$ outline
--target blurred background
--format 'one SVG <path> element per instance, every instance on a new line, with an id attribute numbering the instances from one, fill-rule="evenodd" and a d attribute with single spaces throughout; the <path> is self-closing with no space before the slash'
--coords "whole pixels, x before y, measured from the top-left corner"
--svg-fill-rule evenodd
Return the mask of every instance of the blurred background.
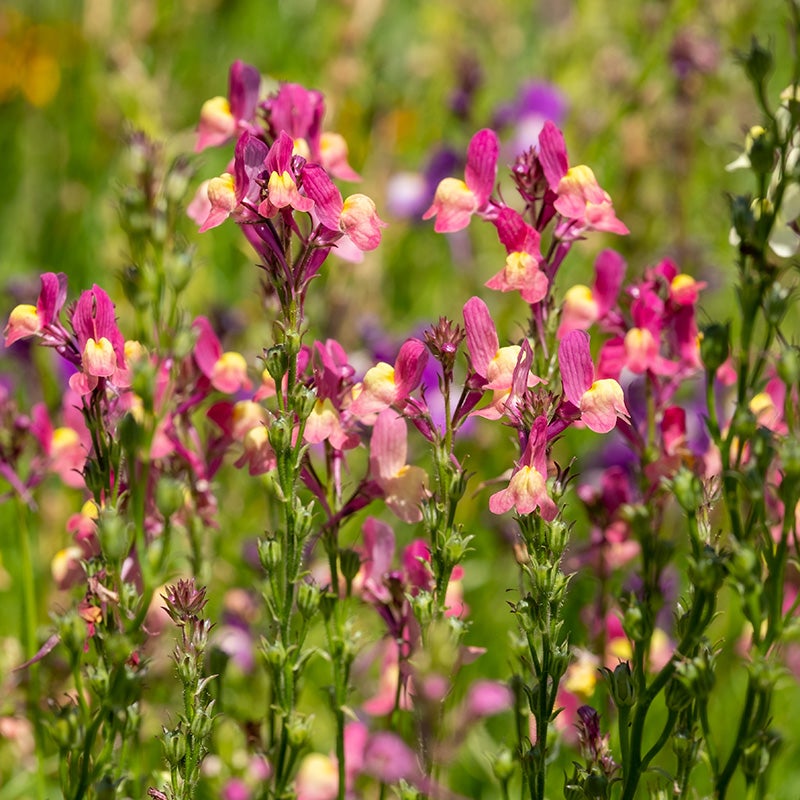
<path id="1" fill-rule="evenodd" d="M 132 258 L 120 222 L 121 198 L 132 171 L 128 143 L 134 131 L 143 131 L 162 147 L 167 160 L 186 154 L 194 171 L 191 189 L 224 170 L 232 151 L 226 147 L 193 155 L 198 114 L 205 99 L 227 93 L 228 67 L 237 58 L 253 64 L 270 80 L 299 82 L 326 94 L 325 128 L 344 134 L 350 146 L 350 163 L 365 179 L 358 189 L 374 198 L 387 227 L 383 245 L 356 265 L 332 257 L 312 294 L 310 309 L 314 337 L 336 336 L 350 349 L 390 347 L 445 314 L 459 320 L 464 301 L 475 293 L 488 298 L 502 337 L 517 338 L 525 311 L 516 296 L 491 294 L 482 285 L 503 263 L 495 233 L 479 225 L 452 237 L 439 236 L 421 220 L 439 177 L 462 174 L 465 148 L 477 128 L 498 128 L 504 148 L 500 169 L 534 141 L 544 118 L 555 118 L 564 130 L 571 163 L 589 163 L 631 233 L 627 238 L 595 235 L 572 250 L 559 286 L 590 280 L 595 255 L 604 247 L 616 247 L 627 258 L 630 277 L 668 255 L 687 273 L 709 282 L 700 317 L 731 316 L 733 267 L 727 193 L 747 191 L 746 176 L 724 170 L 742 151 L 746 131 L 759 120 L 754 98 L 735 56 L 756 36 L 771 42 L 777 56 L 771 98 L 790 81 L 791 58 L 784 3 L 777 0 L 648 0 L 628 4 L 603 0 L 436 0 L 28 0 L 0 5 L 0 315 L 19 302 L 35 302 L 41 271 L 65 271 L 72 298 L 96 282 L 122 303 L 120 275 Z M 226 347 L 237 346 L 253 364 L 269 334 L 261 313 L 254 259 L 233 223 L 199 236 L 187 218 L 184 233 L 196 248 L 185 312 L 212 317 Z M 254 578 L 240 562 L 243 537 L 263 532 L 262 502 L 250 505 L 240 502 L 239 538 L 218 540 L 217 576 L 225 587 L 248 585 Z M 507 544 L 498 536 L 481 541 L 466 570 L 467 602 L 478 608 L 497 591 L 496 554 L 510 561 Z M 63 523 L 81 500 L 53 492 L 43 514 L 39 580 L 46 580 L 51 555 L 68 540 Z M 0 605 L 15 602 L 15 554 L 0 562 Z M 498 617 L 475 621 L 473 640 L 481 645 L 498 636 Z M 504 675 L 507 655 L 502 651 L 480 663 L 484 674 Z M 796 742 L 780 761 L 787 780 L 796 773 Z M 506 468 L 509 454 L 492 454 L 484 467 L 488 475 Z M 17 617 L 0 618 L 0 637 L 17 635 Z M 15 762 L 0 746 L 0 778 Z M 788 711 L 775 704 L 781 716 L 798 707 L 796 686 Z M 0 375 L 14 367 L 0 350 Z M 42 597 L 42 625 L 52 599 Z M 15 663 L 7 651 L 0 668 Z M 14 525 L 9 509 L 0 522 Z"/>

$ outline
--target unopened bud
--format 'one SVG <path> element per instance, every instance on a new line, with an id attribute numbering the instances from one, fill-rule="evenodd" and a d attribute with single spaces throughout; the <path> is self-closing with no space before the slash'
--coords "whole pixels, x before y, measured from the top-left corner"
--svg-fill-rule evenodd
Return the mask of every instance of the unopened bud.
<path id="1" fill-rule="evenodd" d="M 310 620 L 319 610 L 320 598 L 320 589 L 311 583 L 301 582 L 297 588 L 297 607 L 301 614 L 306 620 Z"/>
<path id="2" fill-rule="evenodd" d="M 280 542 L 274 539 L 262 540 L 258 540 L 258 553 L 261 564 L 268 574 L 271 574 L 280 567 L 282 560 L 282 548 Z"/>

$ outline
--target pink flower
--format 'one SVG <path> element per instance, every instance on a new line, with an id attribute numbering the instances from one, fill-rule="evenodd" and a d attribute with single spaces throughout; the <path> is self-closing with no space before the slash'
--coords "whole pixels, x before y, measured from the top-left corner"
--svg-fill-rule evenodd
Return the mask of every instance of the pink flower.
<path id="1" fill-rule="evenodd" d="M 543 415 L 535 420 L 522 456 L 513 472 L 507 488 L 490 496 L 489 507 L 493 514 L 502 514 L 514 508 L 519 515 L 531 514 L 538 507 L 543 519 L 550 521 L 554 519 L 557 513 L 557 506 L 547 493 L 546 482 L 547 469 L 546 458 L 546 438 L 547 420 Z"/>
<path id="2" fill-rule="evenodd" d="M 606 433 L 614 429 L 618 417 L 628 420 L 629 416 L 624 400 L 623 392 L 618 382 L 613 379 L 594 380 L 594 370 L 589 347 L 589 335 L 580 330 L 573 330 L 564 337 L 559 346 L 558 356 L 565 396 L 569 402 L 580 410 L 580 418 L 593 432 Z"/>
<path id="3" fill-rule="evenodd" d="M 502 207 L 493 222 L 497 228 L 500 240 L 505 246 L 508 253 L 504 268 L 484 284 L 489 288 L 504 292 L 519 291 L 523 300 L 531 304 L 539 302 L 547 295 L 549 284 L 547 277 L 541 270 L 540 235 L 536 230 L 525 222 L 519 213 L 508 207 Z"/>
<path id="4" fill-rule="evenodd" d="M 391 526 L 372 517 L 367 517 L 362 528 L 365 557 L 361 568 L 362 582 L 362 592 L 369 599 L 375 602 L 387 604 L 392 601 L 392 596 L 385 583 L 385 579 L 391 568 L 395 550 L 395 537 Z"/>
<path id="5" fill-rule="evenodd" d="M 401 347 L 394 366 L 381 362 L 368 370 L 363 379 L 360 392 L 349 407 L 350 413 L 357 417 L 363 417 L 386 409 L 393 405 L 400 405 L 419 384 L 428 358 L 428 350 L 422 341 L 411 337 Z"/>
<path id="6" fill-rule="evenodd" d="M 274 139 L 284 132 L 293 140 L 296 152 L 306 158 L 317 162 L 335 178 L 348 181 L 357 181 L 361 178 L 352 168 L 348 162 L 348 145 L 341 135 L 320 130 L 325 109 L 323 94 L 314 90 L 309 90 L 298 84 L 283 83 L 276 94 L 267 99 L 264 105 L 267 111 L 267 119 Z"/>
<path id="7" fill-rule="evenodd" d="M 466 707 L 468 718 L 477 719 L 501 713 L 513 707 L 513 694 L 507 685 L 495 681 L 479 680 L 471 685 L 466 698 Z"/>
<path id="8" fill-rule="evenodd" d="M 321 166 L 314 164 L 307 164 L 303 171 L 303 180 L 304 192 L 315 201 L 315 212 L 321 223 L 330 230 L 343 234 L 361 252 L 373 250 L 379 245 L 381 238 L 381 229 L 387 225 L 379 218 L 374 202 L 364 194 L 354 194 L 343 200 L 340 193 Z"/>
<path id="9" fill-rule="evenodd" d="M 16 341 L 36 335 L 41 335 L 44 339 L 44 344 L 55 345 L 62 344 L 66 331 L 55 332 L 57 337 L 48 337 L 46 329 L 55 322 L 66 300 L 67 288 L 67 279 L 65 274 L 48 272 L 40 276 L 41 289 L 36 306 L 25 304 L 15 307 L 12 311 L 4 332 L 5 346 L 9 347 Z"/>
<path id="10" fill-rule="evenodd" d="M 587 230 L 596 230 L 622 234 L 629 232 L 626 226 L 616 218 L 610 196 L 599 185 L 591 169 L 584 165 L 569 167 L 563 136 L 553 122 L 549 121 L 544 125 L 539 138 L 539 156 L 549 187 L 557 196 L 554 205 L 556 211 L 568 220 L 568 224 L 557 229 L 560 238 L 575 239 Z"/>
<path id="11" fill-rule="evenodd" d="M 474 135 L 468 147 L 464 182 L 454 178 L 446 178 L 440 182 L 436 190 L 433 202 L 422 218 L 429 219 L 436 216 L 434 231 L 441 233 L 455 232 L 467 227 L 472 215 L 484 209 L 494 187 L 496 177 L 499 146 L 497 135 L 491 129 L 482 129 Z"/>
<path id="12" fill-rule="evenodd" d="M 201 110 L 198 132 L 198 137 L 195 149 L 198 153 L 208 147 L 223 144 L 235 135 L 236 131 L 250 123 L 254 117 L 260 89 L 261 77 L 256 68 L 237 60 L 231 66 L 229 74 L 229 90 L 227 98 L 215 97 L 205 102 Z"/>
<path id="13" fill-rule="evenodd" d="M 504 414 L 514 383 L 515 372 L 522 357 L 522 347 L 518 345 L 500 347 L 496 330 L 487 306 L 479 297 L 472 297 L 465 305 L 463 310 L 467 343 L 472 369 L 483 382 L 482 387 L 493 391 L 492 402 L 487 406 L 473 413 L 488 419 L 499 419 Z M 528 387 L 534 386 L 542 380 L 528 371 L 527 376 L 521 376 Z"/>
<path id="14" fill-rule="evenodd" d="M 96 387 L 100 378 L 108 379 L 117 386 L 123 387 L 129 384 L 130 378 L 125 362 L 124 339 L 116 324 L 114 305 L 105 291 L 95 284 L 92 289 L 82 293 L 74 308 L 71 321 L 77 338 L 77 345 L 81 358 L 81 372 L 70 377 L 70 387 L 80 394 L 87 394 Z"/>
<path id="15" fill-rule="evenodd" d="M 415 754 L 396 734 L 386 731 L 380 731 L 371 735 L 367 742 L 364 752 L 363 771 L 383 783 L 392 784 L 404 780 L 412 784 L 419 784 L 422 780 L 422 774 Z"/>
<path id="16" fill-rule="evenodd" d="M 370 466 L 378 484 L 384 493 L 387 506 L 402 520 L 409 523 L 419 522 L 422 518 L 421 503 L 427 493 L 427 473 L 421 467 L 411 466 L 406 463 L 407 451 L 407 428 L 405 420 L 392 409 L 386 409 L 379 414 L 374 425 L 370 447 Z"/>
<path id="17" fill-rule="evenodd" d="M 194 358 L 200 370 L 208 379 L 213 387 L 219 391 L 232 395 L 242 389 L 248 389 L 251 385 L 247 373 L 247 363 L 242 355 L 233 351 L 223 352 L 222 347 L 208 320 L 204 317 L 197 317 L 192 326 L 198 333 L 198 337 L 194 351 Z"/>
<path id="18" fill-rule="evenodd" d="M 294 146 L 292 139 L 283 130 L 270 149 L 265 161 L 266 172 L 268 176 L 266 197 L 262 201 L 258 207 L 258 213 L 262 216 L 268 218 L 274 217 L 282 208 L 290 207 L 298 211 L 307 212 L 313 208 L 315 202 L 310 198 L 300 194 L 297 182 L 297 178 L 292 162 Z"/>
<path id="19" fill-rule="evenodd" d="M 595 280 L 592 288 L 579 284 L 572 286 L 565 294 L 557 336 L 559 339 L 574 329 L 587 330 L 597 321 L 609 321 L 621 286 L 626 264 L 623 258 L 614 250 L 606 249 L 599 254 L 595 262 Z"/>

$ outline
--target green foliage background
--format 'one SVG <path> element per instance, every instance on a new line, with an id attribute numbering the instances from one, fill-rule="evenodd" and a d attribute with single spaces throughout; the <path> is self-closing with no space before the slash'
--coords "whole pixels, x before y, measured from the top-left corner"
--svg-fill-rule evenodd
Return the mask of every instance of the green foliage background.
<path id="1" fill-rule="evenodd" d="M 428 224 L 392 218 L 386 209 L 386 181 L 394 172 L 421 170 L 431 149 L 445 142 L 461 152 L 476 129 L 490 124 L 496 105 L 511 100 L 526 80 L 548 80 L 563 92 L 570 108 L 563 126 L 572 162 L 590 164 L 632 233 L 624 239 L 596 237 L 572 253 L 561 286 L 588 278 L 595 254 L 605 245 L 619 248 L 629 261 L 629 275 L 669 255 L 687 272 L 711 284 L 702 304 L 708 316 L 729 316 L 732 301 L 727 192 L 743 189 L 723 167 L 740 152 L 747 127 L 758 122 L 755 103 L 733 55 L 755 35 L 770 37 L 776 52 L 775 96 L 788 81 L 790 62 L 783 4 L 777 0 L 652 0 L 648 2 L 481 0 L 32 0 L 4 3 L 0 15 L 0 310 L 35 297 L 40 271 L 64 271 L 69 277 L 72 298 L 96 281 L 121 302 L 119 274 L 128 259 L 118 217 L 120 191 L 130 173 L 125 143 L 128 132 L 141 128 L 173 155 L 192 152 L 198 112 L 204 99 L 226 92 L 228 66 L 236 57 L 253 64 L 272 79 L 300 82 L 326 93 L 326 126 L 347 136 L 354 165 L 389 225 L 383 246 L 357 266 L 334 261 L 311 295 L 315 336 L 337 335 L 348 348 L 360 347 L 365 317 L 396 338 L 445 314 L 458 318 L 462 304 L 498 269 L 498 247 L 490 231 L 471 231 L 471 248 L 453 247 Z M 187 220 L 186 234 L 198 243 L 187 313 L 210 315 L 253 364 L 266 338 L 251 257 L 232 224 L 198 237 Z M 470 638 L 490 651 L 466 676 L 505 674 L 505 631 L 512 623 L 502 604 L 503 587 L 513 583 L 512 563 L 500 536 L 480 530 L 481 506 L 474 500 L 476 546 L 467 566 L 467 602 L 478 609 L 495 602 L 496 614 L 477 616 Z M 214 540 L 216 578 L 223 586 L 252 585 L 255 576 L 241 562 L 241 541 L 264 531 L 269 503 L 256 493 L 237 490 L 234 474 L 224 512 L 229 529 Z M 19 635 L 18 557 L 13 532 L 18 523 L 11 503 L 0 508 L 0 636 L 7 645 L 0 656 L 0 681 L 19 659 L 11 644 Z M 48 610 L 67 600 L 46 588 L 51 556 L 69 541 L 63 523 L 79 506 L 79 496 L 47 486 L 38 531 L 40 623 L 46 629 Z M 670 65 L 670 49 L 678 37 L 688 35 L 712 48 L 714 69 L 681 82 Z M 773 778 L 774 797 L 800 797 L 800 737 L 788 738 Z M 449 100 L 465 69 L 477 65 L 483 78 L 468 120 L 451 112 Z M 25 796 L 26 784 L 15 778 L 8 743 L 0 739 L 0 800 Z M 515 337 L 522 312 L 517 297 L 490 297 L 500 330 Z M 800 706 L 796 685 L 787 678 L 784 703 L 776 702 L 777 726 L 792 731 Z M 221 173 L 229 154 L 220 150 L 193 157 L 200 179 Z M 484 775 L 466 768 L 458 791 L 479 798 Z M 501 470 L 508 458 L 489 452 L 480 465 L 483 479 Z M 720 620 L 719 633 L 737 633 L 737 621 Z M 50 377 L 48 401 L 58 404 L 57 390 Z M 19 373 L 19 366 L 5 359 L 0 370 Z M 576 617 L 583 594 L 579 584 L 574 599 Z M 212 617 L 222 598 L 211 593 Z"/>

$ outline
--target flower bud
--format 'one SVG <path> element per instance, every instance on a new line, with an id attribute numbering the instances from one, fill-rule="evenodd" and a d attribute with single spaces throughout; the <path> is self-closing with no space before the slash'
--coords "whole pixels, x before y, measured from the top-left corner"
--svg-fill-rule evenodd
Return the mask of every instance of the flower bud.
<path id="1" fill-rule="evenodd" d="M 145 439 L 144 430 L 141 424 L 137 421 L 132 413 L 126 413 L 123 417 L 118 426 L 118 439 L 124 450 L 130 453 L 140 453 L 142 449 Z"/>
<path id="2" fill-rule="evenodd" d="M 287 654 L 283 645 L 279 642 L 263 642 L 261 651 L 266 661 L 270 666 L 278 669 L 282 669 L 287 660 Z"/>
<path id="3" fill-rule="evenodd" d="M 748 52 L 738 54 L 744 68 L 747 76 L 758 88 L 768 76 L 772 70 L 773 66 L 773 57 L 771 51 L 760 44 L 755 36 L 752 39 L 750 48 Z"/>
<path id="4" fill-rule="evenodd" d="M 289 744 L 296 750 L 301 750 L 306 746 L 310 739 L 313 720 L 313 716 L 306 716 L 293 712 L 290 716 L 286 723 Z"/>
<path id="5" fill-rule="evenodd" d="M 712 323 L 702 328 L 700 343 L 700 355 L 704 365 L 709 372 L 714 374 L 727 359 L 729 354 L 730 324 Z"/>
<path id="6" fill-rule="evenodd" d="M 515 769 L 514 760 L 510 751 L 505 747 L 497 753 L 492 762 L 492 769 L 496 778 L 503 783 L 509 780 L 513 774 Z"/>
<path id="7" fill-rule="evenodd" d="M 104 556 L 111 562 L 121 561 L 129 552 L 132 541 L 132 528 L 113 509 L 105 508 L 101 512 L 97 521 L 96 533 Z"/>
<path id="8" fill-rule="evenodd" d="M 777 282 L 773 282 L 766 293 L 763 302 L 763 307 L 766 320 L 770 326 L 779 326 L 784 318 L 789 307 L 790 299 L 790 290 Z"/>
<path id="9" fill-rule="evenodd" d="M 703 489 L 701 481 L 695 473 L 685 467 L 681 467 L 672 480 L 672 490 L 675 497 L 682 509 L 690 514 L 694 513 L 702 504 L 703 500 Z"/>
<path id="10" fill-rule="evenodd" d="M 163 734 L 162 743 L 165 757 L 171 768 L 178 768 L 186 754 L 186 746 L 185 737 L 180 732 L 176 732 L 163 729 Z"/>
<path id="11" fill-rule="evenodd" d="M 683 681 L 678 677 L 673 675 L 667 684 L 665 690 L 665 704 L 670 711 L 679 712 L 688 707 L 691 703 L 693 699 L 693 695 Z"/>
<path id="12" fill-rule="evenodd" d="M 679 765 L 693 765 L 697 756 L 698 748 L 698 741 L 692 736 L 690 731 L 680 730 L 674 733 L 672 737 L 672 746 L 673 752 L 676 756 Z"/>
<path id="13" fill-rule="evenodd" d="M 339 560 L 341 572 L 349 588 L 361 566 L 361 557 L 357 551 L 348 548 L 339 550 Z"/>
<path id="14" fill-rule="evenodd" d="M 307 420 L 314 409 L 317 397 L 314 390 L 301 384 L 295 387 L 293 401 L 293 406 L 300 420 Z"/>
<path id="15" fill-rule="evenodd" d="M 607 668 L 603 670 L 610 685 L 610 693 L 614 702 L 618 708 L 632 707 L 635 703 L 636 695 L 636 691 L 633 682 L 629 662 L 625 661 L 618 664 L 612 672 Z"/>
<path id="16" fill-rule="evenodd" d="M 325 621 L 329 621 L 334 611 L 338 598 L 336 594 L 331 592 L 327 592 L 322 594 L 320 598 L 319 609 Z"/>
<path id="17" fill-rule="evenodd" d="M 272 574 L 280 567 L 282 560 L 282 548 L 280 542 L 274 539 L 260 539 L 258 542 L 258 549 L 259 559 L 262 566 L 268 574 Z"/>
<path id="18" fill-rule="evenodd" d="M 749 242 L 753 239 L 755 227 L 755 218 L 749 197 L 738 195 L 731 198 L 731 214 L 733 226 L 737 236 L 742 243 Z"/>
<path id="19" fill-rule="evenodd" d="M 276 386 L 280 386 L 284 375 L 288 372 L 288 357 L 286 349 L 283 345 L 276 345 L 266 350 L 264 358 L 266 369 L 275 382 Z"/>
<path id="20" fill-rule="evenodd" d="M 213 700 L 208 709 L 197 712 L 191 723 L 190 730 L 194 737 L 198 739 L 204 739 L 209 736 L 213 728 L 214 722 L 214 718 L 209 712 L 213 704 Z"/>
<path id="21" fill-rule="evenodd" d="M 747 139 L 747 153 L 751 167 L 756 174 L 765 175 L 773 170 L 775 163 L 775 147 L 771 137 L 763 127 L 759 126 L 750 129 Z"/>
<path id="22" fill-rule="evenodd" d="M 297 588 L 297 607 L 301 614 L 306 620 L 310 620 L 319 610 L 320 598 L 320 591 L 318 587 L 311 583 L 301 582 Z"/>
<path id="23" fill-rule="evenodd" d="M 624 611 L 622 623 L 625 634 L 634 642 L 643 642 L 648 638 L 651 627 L 647 623 L 646 617 L 640 605 L 638 603 L 629 607 Z"/>
<path id="24" fill-rule="evenodd" d="M 608 797 L 609 784 L 607 776 L 601 771 L 599 767 L 594 767 L 584 780 L 583 785 L 583 791 L 586 797 L 599 800 L 603 800 Z"/>
<path id="25" fill-rule="evenodd" d="M 714 595 L 721 586 L 726 574 L 726 567 L 723 558 L 711 547 L 706 545 L 697 560 L 689 565 L 689 579 L 696 588 Z"/>
<path id="26" fill-rule="evenodd" d="M 156 505 L 160 514 L 168 521 L 184 504 L 185 499 L 184 490 L 182 484 L 173 478 L 165 477 L 161 477 L 158 482 L 156 489 Z"/>

